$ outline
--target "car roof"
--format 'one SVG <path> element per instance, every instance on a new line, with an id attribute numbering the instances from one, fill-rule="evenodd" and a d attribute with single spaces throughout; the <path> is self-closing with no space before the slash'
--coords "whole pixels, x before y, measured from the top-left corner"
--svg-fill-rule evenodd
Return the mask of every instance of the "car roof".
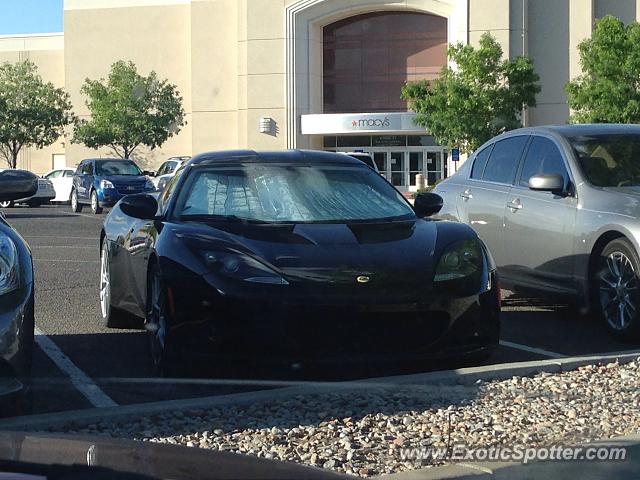
<path id="1" fill-rule="evenodd" d="M 81 163 L 92 161 L 128 161 L 136 163 L 131 159 L 117 158 L 102 157 L 104 158 L 87 158 L 82 160 Z"/>
<path id="2" fill-rule="evenodd" d="M 256 151 L 254 150 L 228 150 L 203 153 L 193 157 L 188 165 L 206 165 L 242 163 L 262 163 L 321 164 L 331 163 L 335 164 L 356 165 L 363 165 L 361 161 L 350 156 L 332 152 L 309 150 Z"/>
<path id="3" fill-rule="evenodd" d="M 565 137 L 571 137 L 581 135 L 612 134 L 640 134 L 640 125 L 634 124 L 574 124 L 548 125 L 528 127 L 512 130 L 505 133 L 499 137 L 506 136 L 540 133 L 553 133 L 561 135 Z"/>

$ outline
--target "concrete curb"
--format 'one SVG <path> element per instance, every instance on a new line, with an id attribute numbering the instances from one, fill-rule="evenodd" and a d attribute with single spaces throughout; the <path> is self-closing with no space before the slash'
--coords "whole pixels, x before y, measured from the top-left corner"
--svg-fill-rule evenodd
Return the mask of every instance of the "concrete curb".
<path id="1" fill-rule="evenodd" d="M 53 431 L 57 428 L 85 425 L 105 421 L 122 421 L 180 410 L 203 409 L 235 405 L 246 405 L 254 403 L 289 398 L 296 395 L 330 392 L 339 389 L 347 390 L 377 388 L 390 388 L 397 385 L 469 385 L 477 382 L 507 379 L 516 376 L 529 376 L 539 373 L 558 373 L 573 370 L 585 365 L 614 363 L 628 363 L 640 357 L 640 351 L 627 351 L 602 355 L 575 357 L 527 362 L 511 363 L 398 376 L 377 378 L 348 382 L 307 383 L 295 386 L 216 396 L 164 401 L 114 407 L 89 409 L 0 419 L 0 431 L 35 431 L 40 430 Z"/>

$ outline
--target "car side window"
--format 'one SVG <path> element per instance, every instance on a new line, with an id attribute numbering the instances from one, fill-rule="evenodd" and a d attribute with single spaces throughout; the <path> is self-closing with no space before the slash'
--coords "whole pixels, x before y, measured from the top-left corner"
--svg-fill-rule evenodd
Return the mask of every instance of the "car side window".
<path id="1" fill-rule="evenodd" d="M 60 177 L 61 171 L 57 170 L 52 172 L 51 172 L 44 177 L 44 178 L 49 179 Z"/>
<path id="2" fill-rule="evenodd" d="M 529 136 L 515 136 L 500 141 L 496 143 L 489 157 L 482 179 L 486 181 L 507 184 L 511 184 L 514 180 L 515 176 L 523 150 L 528 140 Z"/>
<path id="3" fill-rule="evenodd" d="M 159 176 L 164 174 L 166 169 L 167 163 L 168 162 L 164 162 L 160 167 L 157 172 L 156 175 Z"/>
<path id="4" fill-rule="evenodd" d="M 74 172 L 71 170 L 65 170 L 63 174 L 63 177 L 73 177 Z"/>
<path id="5" fill-rule="evenodd" d="M 93 173 L 93 164 L 90 162 L 89 162 L 85 164 L 84 165 L 82 169 L 82 173 L 88 175 L 92 175 Z"/>
<path id="6" fill-rule="evenodd" d="M 527 152 L 520 177 L 519 185 L 528 187 L 528 183 L 531 176 L 539 174 L 549 174 L 554 173 L 562 175 L 565 181 L 565 186 L 569 179 L 569 177 L 561 152 L 552 140 L 542 137 L 534 137 Z"/>
<path id="7" fill-rule="evenodd" d="M 181 168 L 177 170 L 176 174 L 172 177 L 170 179 L 164 189 L 160 197 L 163 211 L 177 183 L 185 168 L 181 166 Z"/>
<path id="8" fill-rule="evenodd" d="M 490 154 L 493 147 L 493 145 L 491 145 L 476 154 L 472 168 L 471 175 L 471 179 L 481 179 L 488 160 Z"/>

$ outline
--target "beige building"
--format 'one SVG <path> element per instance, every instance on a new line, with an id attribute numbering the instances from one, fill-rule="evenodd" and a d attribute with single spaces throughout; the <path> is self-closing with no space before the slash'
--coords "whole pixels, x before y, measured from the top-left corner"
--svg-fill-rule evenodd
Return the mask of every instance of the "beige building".
<path id="1" fill-rule="evenodd" d="M 425 131 L 413 124 L 413 116 L 399 97 L 399 89 L 406 80 L 433 78 L 446 62 L 446 44 L 453 42 L 476 43 L 482 33 L 489 30 L 500 42 L 509 58 L 525 53 L 533 59 L 542 84 L 537 107 L 528 111 L 527 124 L 564 123 L 569 115 L 563 85 L 580 71 L 576 45 L 591 34 L 594 19 L 613 13 L 627 23 L 640 18 L 640 0 L 65 0 L 64 34 L 0 37 L 0 61 L 30 58 L 39 65 L 43 77 L 69 90 L 77 115 L 88 115 L 80 89 L 85 79 L 106 77 L 111 64 L 119 59 L 132 60 L 144 75 L 153 69 L 177 85 L 183 97 L 188 125 L 160 149 L 137 152 L 136 160 L 145 168 L 155 167 L 168 156 L 196 154 L 207 150 L 247 147 L 257 149 L 310 148 L 336 150 L 361 150 L 371 152 L 383 173 L 402 189 L 414 189 L 416 173 L 424 173 L 431 182 L 456 168 L 447 154 Z M 19 165 L 41 174 L 59 165 L 75 166 L 83 157 L 111 155 L 107 150 L 97 152 L 72 143 L 70 135 L 44 150 L 24 150 Z"/>

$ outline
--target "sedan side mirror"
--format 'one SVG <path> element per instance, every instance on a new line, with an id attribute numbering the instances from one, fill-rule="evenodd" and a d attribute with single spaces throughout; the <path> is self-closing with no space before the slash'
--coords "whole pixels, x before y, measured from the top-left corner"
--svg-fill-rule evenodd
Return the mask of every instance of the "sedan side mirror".
<path id="1" fill-rule="evenodd" d="M 38 176 L 28 171 L 22 170 L 7 169 L 0 172 L 0 201 L 9 201 L 29 197 L 35 194 L 38 189 Z"/>
<path id="2" fill-rule="evenodd" d="M 428 217 L 437 213 L 443 208 L 443 199 L 438 194 L 430 192 L 425 192 L 417 195 L 414 200 L 414 205 L 413 207 L 415 212 L 418 217 Z"/>
<path id="3" fill-rule="evenodd" d="M 156 200 L 153 196 L 146 194 L 135 194 L 131 195 L 128 195 L 122 198 L 118 204 L 123 213 L 132 217 L 144 220 L 150 220 L 155 219 L 158 208 L 158 204 Z"/>
<path id="4" fill-rule="evenodd" d="M 156 172 L 152 171 L 149 171 L 145 170 L 144 172 L 143 170 L 143 175 L 150 176 L 150 177 L 154 177 L 156 176 Z"/>
<path id="5" fill-rule="evenodd" d="M 564 177 L 558 173 L 550 173 L 548 174 L 539 174 L 531 176 L 528 183 L 530 189 L 537 191 L 548 191 L 554 193 L 560 193 L 564 191 L 565 185 Z"/>

